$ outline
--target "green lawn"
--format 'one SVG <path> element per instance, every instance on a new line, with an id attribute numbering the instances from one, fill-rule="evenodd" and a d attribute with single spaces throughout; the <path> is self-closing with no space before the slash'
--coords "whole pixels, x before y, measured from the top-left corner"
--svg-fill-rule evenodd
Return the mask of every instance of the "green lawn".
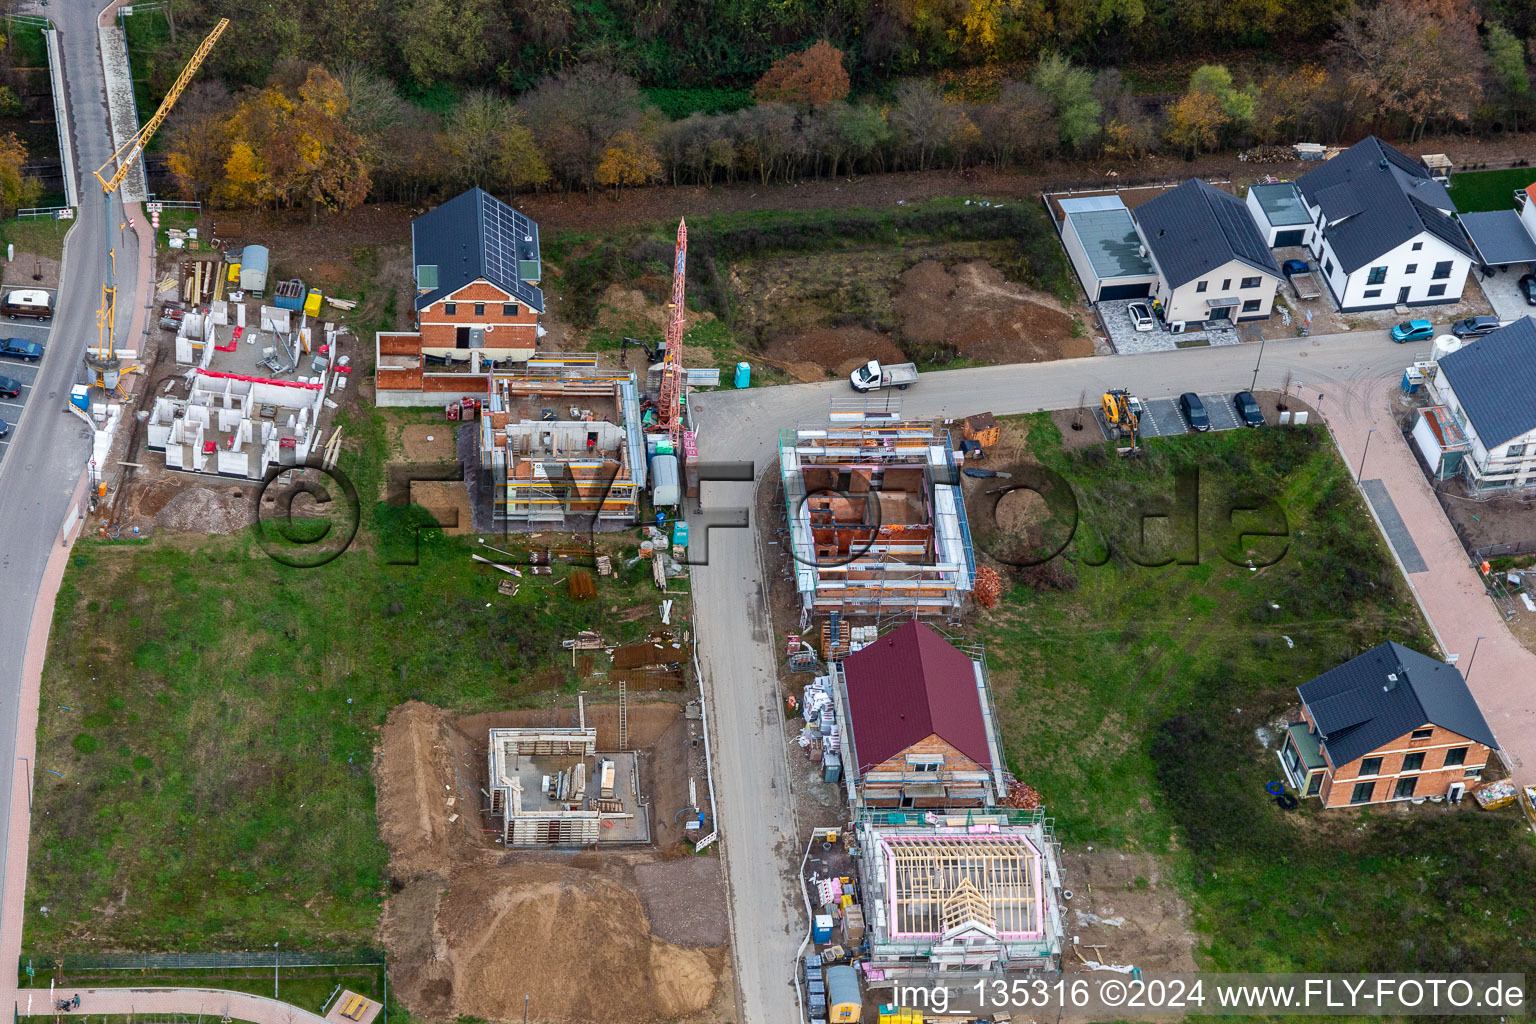
<path id="1" fill-rule="evenodd" d="M 1142 458 L 1126 461 L 1100 448 L 1068 455 L 1053 424 L 1041 415 L 1028 418 L 1030 454 L 1069 481 L 1083 518 L 1063 557 L 1043 568 L 1020 570 L 1014 587 L 975 632 L 987 645 L 1008 760 L 1020 778 L 1039 788 L 1066 844 L 1168 853 L 1192 900 L 1203 966 L 1228 970 L 1416 970 L 1438 963 L 1459 969 L 1516 970 L 1536 959 L 1536 843 L 1513 814 L 1448 813 L 1432 805 L 1403 812 L 1319 813 L 1314 801 L 1289 814 L 1276 809 L 1263 790 L 1280 766 L 1255 737 L 1296 704 L 1295 685 L 1387 638 L 1430 652 L 1427 630 L 1325 432 L 1317 428 L 1230 432 L 1151 440 Z M 1277 562 L 1251 571 L 1220 556 L 1271 562 L 1280 551 L 1275 538 L 1248 538 L 1246 553 L 1222 536 L 1223 509 L 1248 497 L 1274 497 L 1288 522 L 1289 545 Z M 1199 563 L 1141 566 L 1196 542 L 1191 531 L 1148 523 L 1148 544 L 1139 541 L 1139 510 L 1173 506 L 1176 473 L 1199 470 Z M 1013 541 L 988 526 L 987 501 L 979 496 L 967 505 L 979 551 L 1051 550 L 1067 536 L 1055 518 Z M 1068 508 L 1058 488 L 1046 498 L 1053 511 Z"/>
<path id="2" fill-rule="evenodd" d="M 222 538 L 163 536 L 135 543 L 85 540 L 76 546 L 57 604 L 41 699 L 28 907 L 49 906 L 48 916 L 29 912 L 24 940 L 26 951 L 211 950 L 262 948 L 352 948 L 371 943 L 386 889 L 386 853 L 377 833 L 371 766 L 385 715 L 402 701 L 417 699 L 465 712 L 547 703 L 571 695 L 580 681 L 558 642 L 584 627 L 621 641 L 638 638 L 656 617 L 625 623 L 612 614 L 635 603 L 655 608 L 655 590 L 645 563 L 599 583 L 598 599 L 576 604 L 555 578 L 526 577 L 515 599 L 496 593 L 501 574 L 469 559 L 474 542 L 427 532 L 416 565 L 386 564 L 410 555 L 409 534 L 385 536 L 385 526 L 409 520 L 408 511 L 366 505 L 357 543 L 320 569 L 286 568 L 266 556 L 249 532 Z M 367 441 L 362 454 L 342 461 L 364 499 L 380 494 L 382 458 L 391 445 L 380 415 L 348 421 L 345 436 Z M 614 537 L 633 555 L 635 535 Z"/>
<path id="3" fill-rule="evenodd" d="M 1460 212 L 1493 211 L 1514 209 L 1513 192 L 1536 182 L 1536 168 L 1516 168 L 1514 169 L 1458 173 L 1451 176 L 1450 194 Z"/>
<path id="4" fill-rule="evenodd" d="M 0 222 L 0 256 L 7 244 L 13 244 L 18 254 L 28 253 L 58 261 L 62 256 L 64 238 L 73 225 L 74 219 L 59 221 L 52 217 L 16 218 Z M 30 274 L 32 269 L 30 264 L 24 267 L 7 268 L 6 280 L 15 281 Z"/>

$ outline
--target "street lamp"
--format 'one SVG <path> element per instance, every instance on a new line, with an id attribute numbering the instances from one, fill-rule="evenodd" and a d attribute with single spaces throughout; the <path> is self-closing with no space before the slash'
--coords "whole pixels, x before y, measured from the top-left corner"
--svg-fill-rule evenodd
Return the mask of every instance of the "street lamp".
<path id="1" fill-rule="evenodd" d="M 528 1016 L 528 1006 L 531 995 L 529 994 L 525 994 L 525 1006 L 523 1018 L 523 1024 L 527 1024 Z"/>
<path id="2" fill-rule="evenodd" d="M 1475 661 L 1475 657 L 1480 643 L 1484 636 L 1478 636 L 1474 644 L 1474 648 L 1469 660 L 1466 672 L 1463 675 L 1464 680 L 1469 678 L 1472 666 Z"/>
<path id="3" fill-rule="evenodd" d="M 278 998 L 279 975 L 278 942 L 274 940 L 274 999 Z"/>
<path id="4" fill-rule="evenodd" d="M 1250 386 L 1250 393 L 1256 386 L 1257 380 L 1264 350 L 1264 346 L 1267 340 L 1261 336 L 1261 344 L 1253 375 L 1253 380 Z"/>
<path id="5" fill-rule="evenodd" d="M 1360 484 L 1363 473 L 1363 469 L 1370 442 L 1372 436 L 1376 432 L 1376 428 L 1371 428 L 1368 433 L 1364 448 L 1357 473 L 1357 484 Z"/>

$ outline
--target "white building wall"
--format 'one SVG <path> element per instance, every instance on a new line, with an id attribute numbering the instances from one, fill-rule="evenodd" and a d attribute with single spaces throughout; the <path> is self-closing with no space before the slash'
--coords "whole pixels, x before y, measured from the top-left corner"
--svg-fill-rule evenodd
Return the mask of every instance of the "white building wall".
<path id="1" fill-rule="evenodd" d="M 1282 231 L 1304 230 L 1303 245 L 1308 245 L 1312 243 L 1314 228 L 1309 224 L 1275 226 L 1270 222 L 1254 192 L 1250 189 L 1245 199 L 1245 203 L 1255 224 L 1269 247 L 1274 248 L 1276 244 L 1276 236 Z"/>
<path id="2" fill-rule="evenodd" d="M 1202 323 L 1208 320 L 1209 310 L 1206 299 L 1236 297 L 1245 302 L 1256 300 L 1260 304 L 1256 310 L 1244 312 L 1241 304 L 1232 310 L 1232 320 L 1250 320 L 1266 318 L 1270 315 L 1279 278 L 1234 259 L 1196 281 L 1192 281 L 1172 290 L 1160 272 L 1152 297 L 1162 302 L 1165 308 L 1164 319 L 1168 322 Z M 1242 280 L 1258 276 L 1260 283 L 1256 287 L 1242 288 Z M 1202 292 L 1198 288 L 1201 281 L 1206 282 L 1206 290 Z"/>
<path id="3" fill-rule="evenodd" d="M 1087 300 L 1091 303 L 1097 301 L 1100 283 L 1069 215 L 1064 220 L 1061 232 L 1061 240 L 1070 260 L 1077 272 L 1086 294 Z"/>
<path id="4" fill-rule="evenodd" d="M 1477 432 L 1444 374 L 1440 374 L 1436 390 L 1473 446 L 1465 463 L 1475 485 L 1480 488 L 1525 487 L 1536 483 L 1536 429 L 1501 444 L 1490 451 Z"/>
<path id="5" fill-rule="evenodd" d="M 1351 273 L 1345 272 L 1324 227 L 1312 249 L 1320 270 L 1339 305 L 1344 311 L 1389 308 L 1399 304 L 1400 289 L 1409 288 L 1406 305 L 1432 305 L 1459 302 L 1473 261 L 1428 232 L 1424 232 L 1383 253 Z M 1451 263 L 1449 277 L 1437 279 L 1433 276 L 1436 264 L 1441 262 Z M 1372 268 L 1387 267 L 1383 281 L 1378 284 L 1369 284 Z M 1444 294 L 1430 295 L 1431 288 L 1444 285 Z M 1318 207 L 1308 207 L 1314 218 L 1318 215 Z"/>

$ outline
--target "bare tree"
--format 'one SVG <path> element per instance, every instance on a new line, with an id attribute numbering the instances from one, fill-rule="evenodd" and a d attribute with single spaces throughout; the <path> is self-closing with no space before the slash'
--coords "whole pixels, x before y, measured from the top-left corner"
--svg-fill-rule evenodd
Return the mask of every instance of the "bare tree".
<path id="1" fill-rule="evenodd" d="M 916 156 L 918 170 L 926 170 L 935 153 L 952 137 L 960 111 L 946 102 L 942 94 L 934 84 L 926 80 L 908 80 L 897 89 L 895 103 L 890 114 L 890 122 L 903 148 Z"/>
<path id="2" fill-rule="evenodd" d="M 973 116 L 981 132 L 989 157 L 1000 168 L 1013 161 L 1016 157 L 1035 154 L 1054 146 L 1058 131 L 1053 118 L 1051 105 L 1038 88 L 1027 82 L 1010 81 L 1003 84 L 999 100 L 978 107 Z"/>
<path id="3" fill-rule="evenodd" d="M 603 65 L 585 64 L 545 79 L 518 102 L 534 132 L 547 165 L 564 186 L 586 189 L 590 197 L 595 186 L 595 172 L 613 138 L 623 131 L 638 131 L 642 123 L 643 104 L 637 85 L 632 78 Z"/>
<path id="4" fill-rule="evenodd" d="M 1482 94 L 1482 79 L 1487 60 L 1477 33 L 1480 16 L 1463 0 L 1417 0 L 1413 3 L 1381 0 L 1368 8 L 1353 3 L 1340 18 L 1335 45 L 1351 64 L 1350 80 L 1358 96 L 1376 105 L 1382 112 L 1403 117 L 1411 124 L 1411 139 L 1418 140 L 1430 120 L 1467 121 Z"/>

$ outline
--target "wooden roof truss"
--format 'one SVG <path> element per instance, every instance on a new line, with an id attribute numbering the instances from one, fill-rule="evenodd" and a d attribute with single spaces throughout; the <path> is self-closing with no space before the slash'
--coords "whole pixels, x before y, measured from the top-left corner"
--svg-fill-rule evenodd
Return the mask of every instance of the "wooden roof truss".
<path id="1" fill-rule="evenodd" d="M 1040 929 L 1036 885 L 1038 854 L 1023 838 L 905 839 L 891 837 L 887 842 L 894 878 L 890 899 L 895 931 L 908 934 L 929 934 L 944 937 L 979 926 L 998 936 L 1036 932 Z"/>

